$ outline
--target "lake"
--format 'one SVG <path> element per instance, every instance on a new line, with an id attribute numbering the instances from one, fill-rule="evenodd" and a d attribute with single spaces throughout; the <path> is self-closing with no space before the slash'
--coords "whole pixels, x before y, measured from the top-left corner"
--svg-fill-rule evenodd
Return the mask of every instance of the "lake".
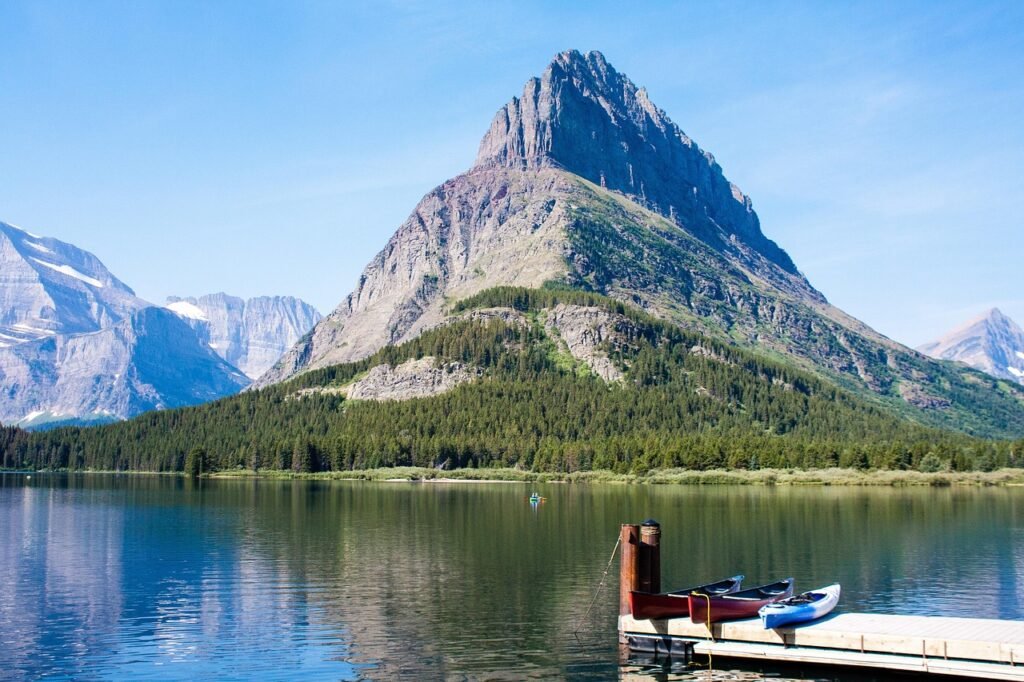
<path id="1" fill-rule="evenodd" d="M 1024 619 L 1024 489 L 956 489 L 710 487 L 238 480 L 193 481 L 166 476 L 2 474 L 0 489 L 0 677 L 59 679 L 552 679 L 604 679 L 626 676 L 687 679 L 692 671 L 683 666 L 650 669 L 639 660 L 619 662 L 616 628 L 618 558 L 587 616 L 622 523 L 654 518 L 662 524 L 662 574 L 666 590 L 744 572 L 749 586 L 793 575 L 800 591 L 839 581 L 844 586 L 840 610 Z M 810 670 L 768 669 L 783 679 L 871 680 L 875 677 Z M 716 668 L 735 671 L 715 679 L 760 679 L 759 668 L 716 661 Z M 534 509 L 526 498 L 534 488 L 548 499 Z"/>

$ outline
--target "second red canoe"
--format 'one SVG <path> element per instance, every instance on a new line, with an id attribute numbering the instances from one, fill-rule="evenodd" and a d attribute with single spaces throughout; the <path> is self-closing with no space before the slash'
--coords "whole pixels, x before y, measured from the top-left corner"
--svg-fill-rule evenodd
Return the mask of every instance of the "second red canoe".
<path id="1" fill-rule="evenodd" d="M 712 595 L 690 594 L 689 599 L 689 615 L 693 623 L 708 623 L 756 617 L 760 608 L 766 605 L 793 596 L 793 578 L 788 578 L 777 582 L 729 594 L 710 596 Z"/>

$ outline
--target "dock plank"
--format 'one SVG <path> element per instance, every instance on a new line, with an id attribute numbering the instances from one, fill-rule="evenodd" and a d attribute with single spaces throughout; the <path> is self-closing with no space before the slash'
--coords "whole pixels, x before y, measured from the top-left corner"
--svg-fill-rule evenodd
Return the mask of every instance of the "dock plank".
<path id="1" fill-rule="evenodd" d="M 807 664 L 851 666 L 992 680 L 1019 682 L 1024 679 L 1024 668 L 1002 664 L 971 661 L 937 660 L 897 655 L 838 651 L 797 647 L 782 649 L 774 645 L 747 644 L 732 642 L 716 642 L 704 641 L 696 644 L 694 648 L 695 653 L 706 655 Z"/>
<path id="2" fill-rule="evenodd" d="M 1008 663 L 1024 663 L 1024 621 L 927 616 L 846 613 L 835 615 L 801 627 L 764 630 L 759 619 L 754 619 L 712 624 L 710 630 L 703 624 L 695 624 L 686 618 L 657 621 L 636 620 L 629 616 L 620 616 L 619 630 L 624 633 L 653 634 L 697 640 L 708 640 L 716 644 L 737 644 L 764 645 L 774 651 L 785 651 L 792 648 L 830 650 L 840 656 L 851 653 L 914 657 L 935 665 L 948 659 L 986 662 L 1009 668 Z M 1005 679 L 1024 679 L 1024 667 L 1020 667 L 1021 673 Z"/>

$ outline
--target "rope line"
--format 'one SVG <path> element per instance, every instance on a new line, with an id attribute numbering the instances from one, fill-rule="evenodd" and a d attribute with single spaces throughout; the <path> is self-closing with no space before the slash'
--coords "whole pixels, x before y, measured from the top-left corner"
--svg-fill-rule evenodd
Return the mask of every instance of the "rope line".
<path id="1" fill-rule="evenodd" d="M 605 583 L 607 576 L 619 547 L 621 542 L 621 534 L 617 539 L 608 562 L 601 579 L 595 591 L 595 593 L 583 617 L 574 631 L 574 636 L 578 634 L 586 622 L 597 599 Z"/>
<path id="2" fill-rule="evenodd" d="M 690 596 L 704 597 L 707 602 L 707 619 L 706 626 L 708 630 L 708 635 L 711 642 L 715 641 L 712 628 L 710 595 L 696 592 L 692 592 Z M 713 660 L 711 651 L 709 647 L 708 653 L 709 673 L 713 668 Z"/>

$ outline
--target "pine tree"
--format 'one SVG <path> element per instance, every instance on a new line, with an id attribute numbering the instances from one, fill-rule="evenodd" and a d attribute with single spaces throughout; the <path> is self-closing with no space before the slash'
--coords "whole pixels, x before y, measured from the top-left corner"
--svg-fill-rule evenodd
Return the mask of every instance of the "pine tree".
<path id="1" fill-rule="evenodd" d="M 308 473 L 313 470 L 312 463 L 312 446 L 309 440 L 305 438 L 299 437 L 295 440 L 292 456 L 292 470 L 297 473 Z"/>
<path id="2" fill-rule="evenodd" d="M 188 453 L 186 457 L 184 466 L 185 470 L 185 474 L 193 478 L 200 477 L 207 468 L 206 463 L 206 452 L 201 446 L 194 446 Z"/>

